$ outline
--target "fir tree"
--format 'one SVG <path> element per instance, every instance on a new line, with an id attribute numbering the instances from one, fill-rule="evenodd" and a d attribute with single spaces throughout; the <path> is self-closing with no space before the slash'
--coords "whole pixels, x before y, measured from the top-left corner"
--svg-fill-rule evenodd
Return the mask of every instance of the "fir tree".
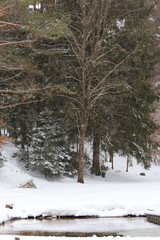
<path id="1" fill-rule="evenodd" d="M 54 177 L 58 177 L 62 175 L 67 176 L 73 176 L 76 172 L 76 168 L 77 164 L 76 157 L 77 155 L 75 151 L 71 150 L 67 143 L 68 143 L 67 135 L 66 130 L 63 125 L 61 120 L 55 118 L 55 112 L 47 108 L 41 112 L 38 117 L 37 124 L 34 129 L 33 134 L 31 148 L 32 149 L 27 167 L 33 170 L 37 170 L 44 174 L 47 178 Z"/>

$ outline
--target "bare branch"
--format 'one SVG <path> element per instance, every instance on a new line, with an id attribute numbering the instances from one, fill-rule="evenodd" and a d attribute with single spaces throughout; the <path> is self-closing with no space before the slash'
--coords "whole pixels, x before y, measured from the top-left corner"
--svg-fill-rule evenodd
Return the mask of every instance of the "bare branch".
<path id="1" fill-rule="evenodd" d="M 119 63 L 110 71 L 109 72 L 100 82 L 101 83 L 97 84 L 97 86 L 92 90 L 91 95 L 103 84 L 104 84 L 104 83 L 109 76 L 113 73 L 114 73 L 117 68 L 118 68 L 126 61 L 134 54 L 139 46 L 138 44 L 135 49 L 129 54 Z"/>
<path id="2" fill-rule="evenodd" d="M 13 45 L 22 45 L 30 43 L 34 43 L 37 39 L 32 39 L 34 40 L 26 40 L 13 42 L 9 42 L 1 43 L 0 46 L 1 47 Z"/>
<path id="3" fill-rule="evenodd" d="M 28 94 L 33 92 L 42 91 L 49 89 L 55 90 L 54 89 L 54 88 L 49 87 L 45 87 L 43 88 L 32 89 L 24 90 L 0 90 L 0 93 L 9 94 L 7 93 L 17 94 L 21 94 L 19 95 L 24 94 Z"/>
<path id="4" fill-rule="evenodd" d="M 32 104 L 35 103 L 42 102 L 47 98 L 44 97 L 43 99 L 31 101 L 25 102 L 20 102 L 15 104 L 7 105 L 6 106 L 0 105 L 0 109 L 3 109 L 12 108 L 22 105 Z"/>
<path id="5" fill-rule="evenodd" d="M 21 73 L 19 73 L 11 77 L 3 79 L 4 80 L 0 80 L 0 83 L 6 82 L 12 80 L 17 77 L 19 77 Z"/>
<path id="6" fill-rule="evenodd" d="M 22 25 L 17 24 L 13 23 L 6 22 L 2 21 L 0 21 L 0 25 L 6 25 L 14 27 L 22 28 Z"/>

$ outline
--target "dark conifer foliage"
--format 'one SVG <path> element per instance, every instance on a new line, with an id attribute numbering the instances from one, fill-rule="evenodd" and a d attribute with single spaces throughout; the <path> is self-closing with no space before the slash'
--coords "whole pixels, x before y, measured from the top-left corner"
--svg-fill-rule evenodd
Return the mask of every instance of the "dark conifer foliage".
<path id="1" fill-rule="evenodd" d="M 139 93 L 147 87 L 147 82 L 152 68 L 155 63 L 156 56 L 154 47 L 156 42 L 154 30 L 150 17 L 154 4 L 146 4 L 143 0 L 131 1 L 95 1 L 90 0 L 86 1 L 80 0 L 75 1 L 67 1 L 67 10 L 71 16 L 71 23 L 69 24 L 70 34 L 69 41 L 75 57 L 74 61 L 70 62 L 70 73 L 70 77 L 75 83 L 74 87 L 76 92 L 72 99 L 71 104 L 77 114 L 77 120 L 79 128 L 79 159 L 78 182 L 83 182 L 83 159 L 85 139 L 87 135 L 87 131 L 90 126 L 90 120 L 95 119 L 98 128 L 101 129 L 100 122 L 96 114 L 97 109 L 100 105 L 104 115 L 103 109 L 107 109 L 110 121 L 106 126 L 113 130 L 108 131 L 109 137 L 114 135 L 109 133 L 115 132 L 114 128 L 118 130 L 122 128 L 122 132 L 126 131 L 121 124 L 117 117 L 115 122 L 116 109 L 121 108 L 124 112 L 126 107 L 126 111 L 130 114 L 125 118 L 126 125 L 133 122 L 133 129 L 136 128 L 136 120 L 133 116 L 136 114 L 139 116 L 140 128 L 145 125 L 152 131 L 155 127 L 150 125 L 148 118 L 148 110 L 152 111 L 151 106 L 155 98 L 150 85 L 148 96 L 140 98 Z M 144 131 L 143 133 L 145 142 L 144 145 L 149 141 L 149 131 Z M 128 94 L 134 96 L 134 100 L 127 102 L 126 97 Z M 121 150 L 121 147 L 115 146 L 115 142 L 112 137 L 112 148 Z M 137 99 L 141 99 L 139 106 L 133 102 Z M 114 99 L 120 103 L 116 105 Z M 138 142 L 138 137 L 136 132 L 136 139 Z M 119 105 L 123 103 L 123 108 Z M 145 104 L 145 114 L 143 108 Z"/>
<path id="2" fill-rule="evenodd" d="M 20 159 L 24 161 L 26 168 L 39 171 L 47 177 L 58 177 L 63 175 L 74 176 L 78 165 L 78 182 L 84 183 L 83 172 L 84 167 L 88 166 L 85 157 L 85 141 L 87 140 L 93 143 L 93 160 L 91 172 L 96 175 L 101 175 L 102 171 L 100 153 L 102 149 L 108 152 L 111 157 L 116 153 L 122 154 L 128 157 L 133 156 L 147 168 L 151 163 L 150 149 L 156 146 L 149 136 L 156 130 L 157 126 L 149 118 L 149 114 L 154 111 L 153 103 L 157 97 L 149 83 L 151 77 L 158 59 L 157 42 L 154 22 L 152 20 L 152 14 L 156 3 L 152 1 L 136 0 L 59 0 L 57 4 L 53 1 L 31 0 L 17 1 L 3 20 L 17 25 L 15 26 L 8 25 L 0 29 L 0 39 L 2 43 L 15 42 L 9 46 L 1 47 L 0 66 L 0 103 L 3 117 L 8 125 L 8 131 L 13 138 L 16 146 L 21 147 Z M 12 4 L 11 0 L 4 2 L 2 7 Z M 24 44 L 17 43 L 25 40 L 31 41 Z"/>
<path id="3" fill-rule="evenodd" d="M 46 108 L 37 116 L 37 120 L 35 128 L 33 130 L 31 146 L 31 150 L 27 167 L 33 170 L 38 170 L 42 173 L 48 178 L 53 177 L 58 177 L 62 175 L 65 176 L 74 176 L 76 173 L 77 163 L 76 158 L 77 160 L 76 151 L 72 150 L 70 145 L 68 142 L 68 137 L 67 133 L 68 131 L 65 126 L 63 119 L 59 119 L 55 117 L 55 112 L 50 109 Z"/>

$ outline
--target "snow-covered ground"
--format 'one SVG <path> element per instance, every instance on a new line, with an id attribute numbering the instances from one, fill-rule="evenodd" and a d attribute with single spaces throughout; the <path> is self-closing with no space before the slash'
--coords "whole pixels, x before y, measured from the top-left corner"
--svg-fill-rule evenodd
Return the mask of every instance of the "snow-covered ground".
<path id="1" fill-rule="evenodd" d="M 77 239 L 78 238 L 58 237 L 32 237 L 29 239 L 34 240 L 124 240 L 133 239 L 128 237 L 121 238 L 123 237 L 100 237 L 100 238 L 95 236 L 91 238 L 90 237 L 84 238 L 86 237 L 81 237 Z M 19 238 L 21 240 L 27 240 L 30 238 L 27 236 L 13 236 L 7 235 L 5 236 L 0 236 L 0 240 L 15 240 L 15 237 Z M 134 240 L 140 240 L 138 239 L 143 240 L 155 240 L 155 238 L 146 237 L 138 238 L 140 237 L 135 237 Z"/>
<path id="2" fill-rule="evenodd" d="M 83 216 L 85 215 L 105 217 L 122 216 L 130 214 L 138 215 L 143 215 L 152 210 L 159 211 L 160 209 L 160 166 L 153 165 L 149 171 L 143 169 L 143 167 L 133 162 L 133 167 L 130 167 L 128 173 L 125 172 L 126 164 L 126 159 L 116 156 L 114 164 L 115 170 L 109 169 L 105 178 L 98 177 L 89 175 L 85 176 L 85 184 L 80 184 L 76 182 L 76 178 L 72 179 L 66 178 L 56 181 L 49 181 L 40 176 L 29 173 L 20 167 L 15 158 L 12 158 L 15 148 L 10 142 L 3 147 L 3 154 L 7 160 L 3 168 L 0 169 L 0 223 L 8 220 L 14 217 L 26 217 L 30 215 L 34 216 L 41 215 L 48 215 L 57 216 L 68 215 Z M 38 189 L 26 189 L 18 188 L 19 185 L 32 178 Z M 0 236 L 0 239 L 6 240 L 14 239 L 13 236 Z M 4 208 L 6 204 L 13 204 L 13 209 Z M 139 176 L 142 172 L 146 174 L 146 176 Z M 20 237 L 21 240 L 25 240 L 29 238 Z M 31 239 L 40 239 L 31 237 Z M 45 238 L 39 238 L 42 240 Z"/>

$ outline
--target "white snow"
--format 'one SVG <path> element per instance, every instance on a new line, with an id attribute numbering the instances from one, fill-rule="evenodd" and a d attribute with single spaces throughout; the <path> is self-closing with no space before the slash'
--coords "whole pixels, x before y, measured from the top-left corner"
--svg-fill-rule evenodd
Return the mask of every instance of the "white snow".
<path id="1" fill-rule="evenodd" d="M 78 237 L 80 238 L 75 237 L 69 238 L 71 237 L 32 237 L 29 239 L 34 240 L 125 240 L 129 239 L 132 240 L 132 238 L 128 237 L 99 237 L 94 236 L 92 237 Z M 20 238 L 20 240 L 27 240 L 30 238 L 27 236 L 18 236 L 2 235 L 4 236 L 0 236 L 0 240 L 15 240 L 15 237 Z M 138 238 L 140 237 L 135 237 L 134 240 L 140 240 L 138 239 L 143 240 L 155 240 L 155 238 L 147 237 L 148 238 L 144 237 Z"/>
<path id="2" fill-rule="evenodd" d="M 89 175 L 85 176 L 85 184 L 80 184 L 76 182 L 76 178 L 65 178 L 55 181 L 48 181 L 42 177 L 42 176 L 25 171 L 16 160 L 16 158 L 11 158 L 16 149 L 10 142 L 3 147 L 3 154 L 7 160 L 3 168 L 0 169 L 0 223 L 8 220 L 14 217 L 26 217 L 30 215 L 36 216 L 41 214 L 46 215 L 60 216 L 65 215 L 76 215 L 74 216 L 94 215 L 102 217 L 122 216 L 130 214 L 143 215 L 147 212 L 153 212 L 150 210 L 154 210 L 160 213 L 160 166 L 157 165 L 153 165 L 150 170 L 144 170 L 142 166 L 138 165 L 133 160 L 133 167 L 129 167 L 129 173 L 125 172 L 126 164 L 126 159 L 121 157 L 116 156 L 114 164 L 115 170 L 108 169 L 105 178 L 98 177 Z M 18 188 L 19 185 L 32 178 L 38 189 L 26 189 Z M 0 235 L 0 239 L 6 240 L 14 239 L 13 236 Z M 6 204 L 13 204 L 13 209 L 4 208 Z M 50 239 L 46 237 L 33 237 L 30 239 Z M 23 240 L 28 239 L 28 237 L 21 236 L 20 239 Z M 144 172 L 147 176 L 140 176 L 140 172 Z M 63 238 L 52 237 L 51 239 L 65 239 Z"/>

